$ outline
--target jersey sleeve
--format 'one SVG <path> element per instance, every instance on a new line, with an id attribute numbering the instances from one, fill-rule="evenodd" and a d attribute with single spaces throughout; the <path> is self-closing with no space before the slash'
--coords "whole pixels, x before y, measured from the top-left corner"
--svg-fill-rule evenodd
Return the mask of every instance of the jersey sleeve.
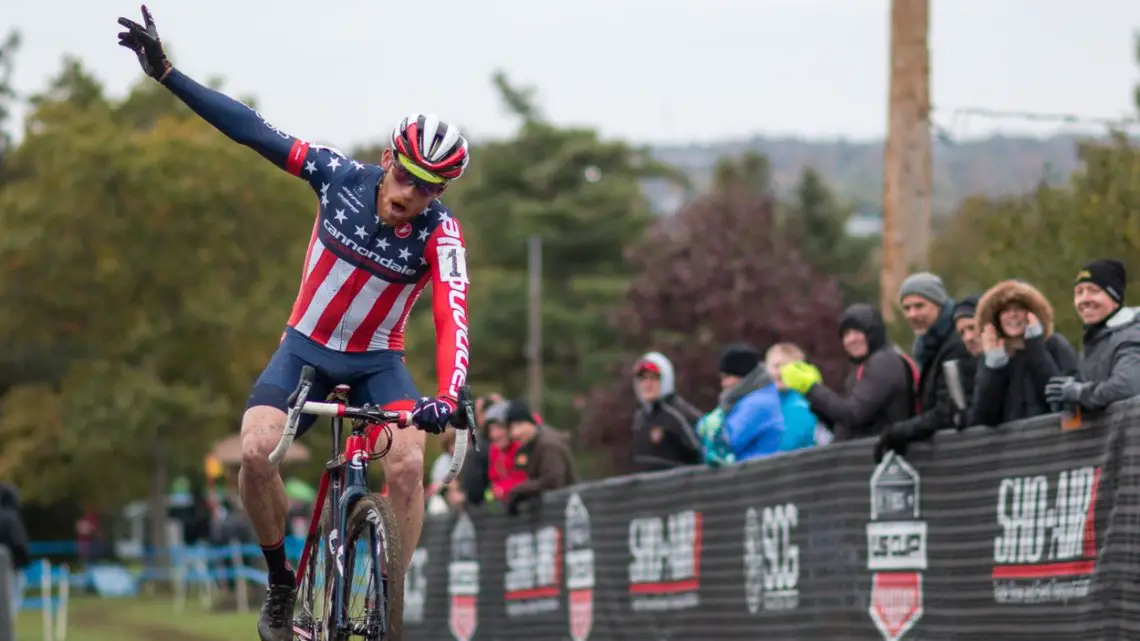
<path id="1" fill-rule="evenodd" d="M 466 261 L 466 250 L 460 225 L 453 217 L 447 216 L 430 236 L 425 249 L 432 279 L 432 304 L 436 332 L 437 372 L 439 394 L 454 399 L 458 398 L 460 388 L 467 382 L 470 350 L 467 311 L 467 297 L 469 282 Z"/>
<path id="2" fill-rule="evenodd" d="M 232 140 L 251 149 L 291 174 L 305 179 L 318 194 L 323 196 L 336 172 L 356 163 L 335 148 L 313 144 L 289 135 L 268 122 L 257 111 L 241 102 L 200 84 L 178 70 L 173 68 L 162 83 L 177 97 L 202 118 Z"/>

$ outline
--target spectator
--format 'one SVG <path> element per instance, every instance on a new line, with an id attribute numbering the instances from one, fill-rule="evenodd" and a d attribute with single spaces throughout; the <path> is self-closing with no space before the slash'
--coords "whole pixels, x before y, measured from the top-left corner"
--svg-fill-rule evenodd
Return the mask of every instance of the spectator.
<path id="1" fill-rule="evenodd" d="M 511 401 L 506 409 L 505 420 L 512 438 L 520 444 L 515 459 L 515 467 L 525 471 L 527 479 L 510 490 L 507 503 L 509 513 L 516 515 L 520 502 L 540 495 L 544 492 L 555 490 L 574 484 L 577 480 L 566 436 L 546 427 L 540 427 L 530 409 L 520 401 Z"/>
<path id="2" fill-rule="evenodd" d="M 986 292 L 978 306 L 976 324 L 981 330 L 984 358 L 977 372 L 969 424 L 995 425 L 1049 413 L 1050 409 L 1045 396 L 1045 387 L 1050 379 L 1057 376 L 1078 374 L 1079 366 L 1075 350 L 1064 337 L 1053 332 L 1053 308 L 1043 294 L 1030 284 L 1016 280 L 1008 280 L 999 283 Z"/>
<path id="3" fill-rule="evenodd" d="M 702 449 L 693 426 L 700 417 L 699 411 L 675 393 L 675 378 L 673 365 L 668 358 L 657 352 L 651 352 L 644 355 L 635 366 L 634 391 L 640 404 L 633 418 L 633 441 L 632 445 L 634 462 L 640 471 L 653 471 L 700 463 L 703 458 Z"/>
<path id="4" fill-rule="evenodd" d="M 1074 306 L 1084 325 L 1083 343 L 1079 366 L 1080 376 L 1061 376 L 1051 379 L 1047 386 L 1046 396 L 1049 403 L 1066 406 L 1076 406 L 1091 411 L 1098 411 L 1115 402 L 1140 395 L 1140 317 L 1135 308 L 1123 307 L 1126 284 L 1126 272 L 1122 263 L 1113 259 L 1097 259 L 1088 264 L 1078 274 L 1074 288 Z"/>
<path id="5" fill-rule="evenodd" d="M 427 509 L 429 513 L 436 514 L 446 512 L 448 487 L 444 486 L 443 481 L 447 474 L 454 456 L 455 440 L 455 432 L 447 429 L 440 437 L 441 452 L 435 459 L 430 470 L 429 479 L 425 492 L 427 499 Z"/>
<path id="6" fill-rule="evenodd" d="M 505 401 L 497 404 L 488 409 L 486 423 L 489 440 L 491 444 L 489 473 L 490 493 L 489 499 L 505 502 L 513 489 L 527 480 L 527 472 L 516 464 L 517 455 L 522 446 L 520 442 L 512 438 L 512 433 L 509 427 L 508 414 L 511 404 Z"/>
<path id="7" fill-rule="evenodd" d="M 706 461 L 714 465 L 763 457 L 779 451 L 784 429 L 778 391 L 761 360 L 759 350 L 745 343 L 734 343 L 725 348 L 718 365 L 722 391 L 718 407 L 703 418 L 698 428 L 706 445 Z"/>
<path id="8" fill-rule="evenodd" d="M 880 313 L 868 304 L 854 304 L 844 311 L 839 321 L 839 333 L 845 351 L 856 368 L 848 377 L 845 385 L 846 395 L 840 395 L 823 384 L 819 370 L 814 366 L 800 362 L 789 365 L 780 371 L 784 382 L 805 394 L 815 413 L 834 426 L 835 440 L 847 440 L 879 435 L 887 425 L 913 417 L 916 407 L 915 385 L 918 378 L 918 366 L 896 347 L 888 342 L 885 323 Z"/>
<path id="9" fill-rule="evenodd" d="M 28 536 L 20 514 L 19 503 L 19 495 L 17 489 L 12 484 L 2 483 L 0 487 L 0 546 L 5 546 L 10 554 L 13 572 L 9 588 L 12 601 L 12 612 L 13 616 L 19 612 L 24 590 L 24 576 L 22 570 L 29 565 L 30 560 Z"/>
<path id="10" fill-rule="evenodd" d="M 980 332 L 975 321 L 975 316 L 980 297 L 979 295 L 971 295 L 964 298 L 955 305 L 953 312 L 953 318 L 956 331 L 970 354 L 975 357 L 981 357 L 983 351 Z"/>
<path id="11" fill-rule="evenodd" d="M 463 467 L 457 480 L 447 489 L 445 497 L 449 505 L 457 509 L 465 505 L 477 506 L 483 504 L 490 492 L 489 467 L 492 447 L 480 447 L 479 451 L 469 450 Z M 490 407 L 497 403 L 501 403 L 505 401 L 498 393 L 476 398 L 474 405 L 479 441 L 485 443 L 488 439 L 488 431 L 486 423 L 486 413 Z"/>
<path id="12" fill-rule="evenodd" d="M 810 447 L 816 444 L 818 420 L 809 403 L 800 392 L 785 385 L 782 381 L 780 375 L 781 368 L 790 363 L 805 360 L 805 354 L 798 346 L 792 343 L 785 342 L 776 344 L 769 348 L 765 356 L 765 365 L 768 374 L 775 382 L 780 401 L 781 415 L 785 426 L 778 451 L 790 451 Z"/>
<path id="13" fill-rule="evenodd" d="M 955 303 L 948 294 L 940 277 L 928 272 L 919 272 L 906 278 L 899 290 L 899 301 L 908 324 L 916 334 L 913 356 L 920 369 L 920 377 L 917 385 L 918 415 L 892 424 L 883 429 L 875 455 L 879 461 L 885 449 L 890 449 L 904 455 L 909 443 L 931 438 L 936 431 L 961 425 L 965 410 L 969 403 L 969 398 L 965 399 L 966 407 L 959 408 L 951 398 L 943 366 L 947 362 L 956 360 L 964 380 L 972 380 L 975 363 L 955 329 L 952 316 Z M 972 394 L 972 388 L 963 386 L 964 395 Z"/>

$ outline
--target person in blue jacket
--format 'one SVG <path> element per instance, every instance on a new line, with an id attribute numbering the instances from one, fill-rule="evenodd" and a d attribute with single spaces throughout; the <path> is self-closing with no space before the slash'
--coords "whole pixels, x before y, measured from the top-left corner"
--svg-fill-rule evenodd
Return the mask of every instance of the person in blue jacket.
<path id="1" fill-rule="evenodd" d="M 821 429 L 817 416 L 812 412 L 810 403 L 801 393 L 784 385 L 780 377 L 781 368 L 790 363 L 806 360 L 806 355 L 798 346 L 790 342 L 776 343 L 769 348 L 765 356 L 766 369 L 775 382 L 779 394 L 784 425 L 784 432 L 779 451 L 790 451 L 815 446 L 818 442 Z"/>
<path id="2" fill-rule="evenodd" d="M 784 423 L 779 392 L 762 360 L 760 351 L 747 343 L 734 343 L 725 348 L 719 362 L 719 368 L 722 391 L 719 409 L 723 411 L 723 436 L 737 462 L 763 457 L 779 452 L 784 433 Z"/>

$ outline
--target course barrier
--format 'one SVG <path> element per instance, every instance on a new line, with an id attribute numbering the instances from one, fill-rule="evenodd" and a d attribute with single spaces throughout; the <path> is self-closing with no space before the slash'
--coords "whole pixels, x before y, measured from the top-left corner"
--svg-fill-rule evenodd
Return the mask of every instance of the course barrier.
<path id="1" fill-rule="evenodd" d="M 38 559 L 22 571 L 23 592 L 20 596 L 20 610 L 40 610 L 43 636 L 44 641 L 65 641 L 67 636 L 68 606 L 72 581 L 68 564 L 54 565 L 46 559 Z"/>
<path id="2" fill-rule="evenodd" d="M 1057 414 L 1002 426 L 938 434 L 933 443 L 913 445 L 905 457 L 890 455 L 875 466 L 870 441 L 840 443 L 719 469 L 698 468 L 606 480 L 547 495 L 516 518 L 481 513 L 442 515 L 428 520 L 405 585 L 405 640 L 596 641 L 715 639 L 979 641 L 1060 639 L 1115 640 L 1140 639 L 1140 464 L 1140 402 L 1130 400 L 1065 431 Z"/>

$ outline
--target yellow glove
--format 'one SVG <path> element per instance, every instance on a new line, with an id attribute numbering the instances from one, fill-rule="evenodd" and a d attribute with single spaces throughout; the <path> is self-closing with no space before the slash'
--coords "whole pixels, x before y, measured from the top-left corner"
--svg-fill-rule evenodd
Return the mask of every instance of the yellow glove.
<path id="1" fill-rule="evenodd" d="M 798 361 L 783 366 L 780 370 L 780 377 L 785 386 L 805 395 L 811 387 L 822 382 L 822 376 L 817 367 L 802 361 Z"/>

